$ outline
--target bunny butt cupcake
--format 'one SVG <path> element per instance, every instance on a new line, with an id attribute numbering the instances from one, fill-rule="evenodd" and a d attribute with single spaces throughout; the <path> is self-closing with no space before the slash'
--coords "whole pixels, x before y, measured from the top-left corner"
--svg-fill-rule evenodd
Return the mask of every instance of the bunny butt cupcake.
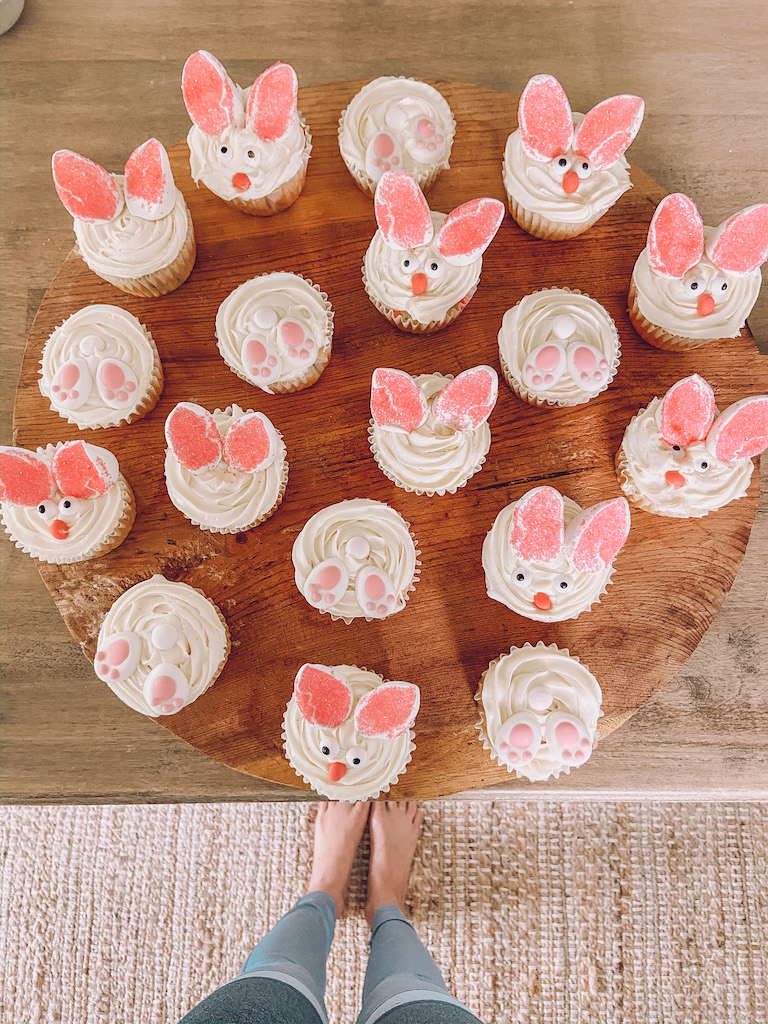
<path id="1" fill-rule="evenodd" d="M 379 311 L 401 330 L 416 333 L 426 333 L 440 329 L 453 321 L 474 295 L 481 274 L 483 253 L 494 237 L 503 219 L 504 207 L 498 200 L 487 198 L 475 199 L 456 208 L 448 215 L 431 211 L 417 182 L 408 173 L 388 171 L 382 176 L 376 189 L 375 211 L 378 228 L 366 252 L 363 269 L 363 282 L 370 299 Z"/>
<path id="2" fill-rule="evenodd" d="M 293 770 L 316 792 L 330 799 L 349 802 L 370 800 L 389 790 L 404 772 L 415 748 L 413 727 L 420 703 L 420 688 L 408 682 L 384 680 L 380 675 L 354 666 L 329 666 L 304 664 L 296 675 L 293 692 L 286 709 L 283 726 L 284 750 Z"/>
<path id="3" fill-rule="evenodd" d="M 499 513 L 483 544 L 482 559 L 488 596 L 523 616 L 536 621 L 553 622 L 577 617 L 601 599 L 611 581 L 614 561 L 627 539 L 630 527 L 629 505 L 624 498 L 610 499 L 583 510 L 573 501 L 548 485 L 532 489 Z"/>
<path id="4" fill-rule="evenodd" d="M 342 157 L 355 182 L 364 193 L 372 197 L 382 174 L 390 170 L 401 170 L 411 174 L 424 192 L 428 191 L 442 170 L 447 170 L 456 124 L 447 102 L 438 91 L 426 83 L 411 78 L 384 76 L 376 79 L 362 88 L 342 113 L 339 124 L 339 146 Z"/>
<path id="5" fill-rule="evenodd" d="M 298 85 L 296 73 L 290 65 L 278 62 L 263 72 L 247 91 L 234 83 L 221 63 L 209 53 L 200 49 L 186 60 L 182 76 L 182 90 L 184 101 L 193 124 L 187 136 L 192 178 L 234 208 L 251 215 L 268 216 L 281 212 L 294 203 L 303 189 L 311 148 L 311 135 L 297 108 Z"/>
<path id="6" fill-rule="evenodd" d="M 17 547 L 40 561 L 56 564 L 74 563 L 104 555 L 120 544 L 129 533 L 135 517 L 135 500 L 130 487 L 120 472 L 116 458 L 109 450 L 78 440 L 39 448 L 34 452 L 21 448 L 0 446 L 0 514 L 4 528 Z"/>
<path id="7" fill-rule="evenodd" d="M 377 368 L 372 379 L 369 443 L 376 462 L 387 477 L 404 490 L 423 495 L 454 493 L 482 468 L 491 443 L 491 433 L 487 421 L 496 403 L 498 392 L 498 376 L 490 366 L 479 366 L 462 372 L 455 378 L 435 373 L 412 376 L 397 369 Z"/>
<path id="8" fill-rule="evenodd" d="M 475 698 L 479 705 L 480 721 L 476 726 L 483 746 L 500 766 L 528 781 L 542 781 L 570 773 L 571 768 L 581 766 L 588 760 L 597 741 L 597 723 L 602 714 L 602 693 L 599 683 L 589 669 L 567 651 L 540 642 L 535 646 L 512 647 L 508 653 L 493 661 L 483 675 Z"/>
<path id="9" fill-rule="evenodd" d="M 644 112 L 644 102 L 640 97 L 629 95 L 614 96 L 599 103 L 585 115 L 574 114 L 562 86 L 552 75 L 536 75 L 528 82 L 520 98 L 518 117 L 519 128 L 508 137 L 503 162 L 503 178 L 512 217 L 529 234 L 546 240 L 561 240 L 576 236 L 588 230 L 631 186 L 628 163 L 623 155 L 639 131 Z"/>
<path id="10" fill-rule="evenodd" d="M 738 337 L 757 299 L 762 282 L 760 266 L 768 259 L 768 204 L 759 204 L 740 211 L 713 229 L 705 226 L 694 202 L 683 193 L 666 196 L 656 209 L 649 228 L 647 245 L 636 261 L 630 285 L 628 304 L 630 319 L 635 329 L 644 340 L 658 348 L 674 351 L 686 351 L 714 340 Z"/>
<path id="11" fill-rule="evenodd" d="M 616 461 L 619 483 L 633 504 L 646 511 L 663 516 L 682 518 L 702 517 L 746 495 L 754 466 L 752 458 L 768 449 L 768 395 L 749 397 L 735 403 L 719 414 L 712 389 L 702 377 L 695 374 L 675 383 L 662 399 L 656 398 L 633 418 L 626 430 Z"/>
<path id="12" fill-rule="evenodd" d="M 236 405 L 211 413 L 194 403 L 179 403 L 167 417 L 164 433 L 168 444 L 165 460 L 165 477 L 169 496 L 174 506 L 196 526 L 213 533 L 238 533 L 252 528 L 269 518 L 282 502 L 288 478 L 286 451 L 282 436 L 263 413 L 242 409 Z"/>
<path id="13" fill-rule="evenodd" d="M 174 290 L 186 280 L 194 266 L 196 251 L 192 220 L 182 194 L 175 186 L 166 149 L 153 137 L 133 151 L 126 164 L 124 176 L 109 173 L 99 165 L 69 150 L 60 150 L 53 154 L 52 167 L 55 188 L 64 206 L 73 217 L 78 249 L 84 261 L 95 274 L 127 293 L 147 297 L 161 296 Z"/>
<path id="14" fill-rule="evenodd" d="M 178 713 L 205 693 L 221 673 L 230 652 L 229 630 L 217 606 L 201 591 L 181 582 L 171 582 L 161 575 L 155 575 L 124 592 L 113 604 L 101 625 L 94 662 L 94 671 L 125 704 L 141 714 L 154 718 Z"/>

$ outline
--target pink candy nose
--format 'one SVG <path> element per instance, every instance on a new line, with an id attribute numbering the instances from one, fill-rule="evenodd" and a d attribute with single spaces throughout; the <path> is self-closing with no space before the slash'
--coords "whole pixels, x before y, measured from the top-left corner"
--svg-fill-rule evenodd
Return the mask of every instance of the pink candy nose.
<path id="1" fill-rule="evenodd" d="M 699 297 L 697 304 L 697 312 L 699 316 L 706 316 L 712 313 L 715 307 L 715 301 L 712 295 L 707 292 Z"/>
<path id="2" fill-rule="evenodd" d="M 328 769 L 329 779 L 333 782 L 339 782 L 347 770 L 346 764 L 342 762 L 331 762 Z"/>
<path id="3" fill-rule="evenodd" d="M 233 176 L 232 181 L 233 187 L 239 191 L 244 192 L 250 187 L 250 179 L 245 173 L 239 172 Z"/>
<path id="4" fill-rule="evenodd" d="M 677 488 L 685 486 L 685 477 L 680 472 L 673 470 L 665 472 L 665 480 L 671 485 Z"/>
<path id="5" fill-rule="evenodd" d="M 50 531 L 53 537 L 58 540 L 63 540 L 67 539 L 69 531 L 68 525 L 62 520 L 58 519 L 54 519 L 50 526 Z"/>
<path id="6" fill-rule="evenodd" d="M 535 607 L 541 610 L 549 610 L 552 606 L 551 600 L 547 594 L 543 592 L 537 592 L 533 598 L 533 603 Z"/>
<path id="7" fill-rule="evenodd" d="M 419 295 L 426 291 L 428 284 L 428 277 L 423 273 L 415 273 L 412 278 L 412 290 L 415 295 Z"/>
<path id="8" fill-rule="evenodd" d="M 576 172 L 572 170 L 568 170 L 564 176 L 563 181 L 563 188 L 565 193 L 570 194 L 574 193 L 578 188 L 579 182 L 579 178 Z"/>

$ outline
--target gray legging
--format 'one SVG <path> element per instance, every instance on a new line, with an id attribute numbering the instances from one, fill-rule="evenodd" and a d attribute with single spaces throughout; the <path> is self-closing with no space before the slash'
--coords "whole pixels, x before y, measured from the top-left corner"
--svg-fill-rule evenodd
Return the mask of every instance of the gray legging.
<path id="1" fill-rule="evenodd" d="M 238 977 L 221 987 L 192 1009 L 180 1024 L 327 1024 L 328 1018 L 324 1003 L 326 962 L 335 930 L 336 905 L 330 894 L 318 890 L 302 897 L 253 950 Z M 374 916 L 370 942 L 370 955 L 363 990 L 363 1003 L 357 1024 L 480 1024 L 477 1018 L 450 994 L 436 964 L 399 908 L 390 905 L 380 908 Z"/>

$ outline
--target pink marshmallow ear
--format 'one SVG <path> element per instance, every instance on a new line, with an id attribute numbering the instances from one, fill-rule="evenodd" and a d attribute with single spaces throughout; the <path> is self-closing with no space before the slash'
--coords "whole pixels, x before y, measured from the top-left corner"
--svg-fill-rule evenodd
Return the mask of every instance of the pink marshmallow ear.
<path id="1" fill-rule="evenodd" d="M 212 414 L 202 407 L 193 403 L 182 402 L 176 405 L 167 418 L 165 425 L 165 434 L 168 445 L 180 464 L 194 475 L 203 473 L 214 468 L 219 462 L 223 452 L 223 446 L 220 433 Z"/>
<path id="2" fill-rule="evenodd" d="M 602 571 L 610 565 L 627 540 L 630 527 L 630 508 L 625 498 L 619 497 L 595 505 L 585 510 L 570 522 L 565 534 L 565 552 L 569 560 L 579 571 L 591 573 Z"/>
<path id="3" fill-rule="evenodd" d="M 648 237 L 649 262 L 652 269 L 661 276 L 671 278 L 680 278 L 698 263 L 704 251 L 703 221 L 693 200 L 681 193 L 667 195 L 658 206 L 650 223 Z"/>
<path id="4" fill-rule="evenodd" d="M 185 63 L 182 74 L 182 91 L 185 104 L 192 121 L 205 135 L 218 136 L 228 127 L 241 119 L 243 115 L 243 104 L 237 89 L 221 63 L 208 51 L 200 50 L 191 55 Z"/>
<path id="5" fill-rule="evenodd" d="M 377 223 L 387 244 L 392 248 L 398 250 L 411 249 L 428 244 L 433 236 L 433 228 L 429 207 L 419 186 L 409 173 L 389 171 L 382 176 L 377 186 L 375 194 L 375 212 Z"/>
<path id="6" fill-rule="evenodd" d="M 352 691 L 347 681 L 326 666 L 314 664 L 305 664 L 299 669 L 294 682 L 294 694 L 297 708 L 304 719 L 311 725 L 327 729 L 335 728 L 343 723 L 349 715 L 352 707 Z"/>
<path id="7" fill-rule="evenodd" d="M 378 368 L 373 372 L 370 403 L 372 415 L 376 425 L 386 430 L 402 433 L 409 433 L 423 424 L 428 417 L 428 406 L 424 394 L 410 375 L 400 370 L 385 368 Z"/>
<path id="8" fill-rule="evenodd" d="M 0 446 L 0 501 L 16 506 L 33 507 L 50 498 L 54 489 L 54 482 L 49 465 L 36 454 L 25 449 L 7 446 Z"/>
<path id="9" fill-rule="evenodd" d="M 573 123 L 571 107 L 562 86 L 552 75 L 541 74 L 531 78 L 522 93 L 518 110 L 518 120 L 523 147 L 528 156 L 539 161 L 548 161 L 566 152 L 570 146 L 573 135 Z"/>
<path id="10" fill-rule="evenodd" d="M 53 154 L 52 163 L 53 179 L 58 196 L 67 210 L 73 217 L 86 223 L 110 222 L 123 210 L 124 201 L 122 189 L 115 177 L 98 164 L 70 150 L 59 150 Z"/>
<path id="11" fill-rule="evenodd" d="M 278 434 L 270 420 L 260 412 L 253 412 L 243 416 L 232 424 L 226 433 L 223 446 L 223 455 L 228 465 L 237 470 L 248 473 L 262 472 L 273 463 L 276 457 L 278 444 Z"/>
<path id="12" fill-rule="evenodd" d="M 768 394 L 746 398 L 733 404 L 716 418 L 706 438 L 706 447 L 718 459 L 729 462 L 758 455 L 768 449 Z"/>
<path id="13" fill-rule="evenodd" d="M 675 383 L 667 392 L 662 400 L 660 435 L 668 444 L 686 447 L 692 443 L 706 438 L 715 417 L 716 409 L 714 394 L 709 384 L 696 373 Z"/>
<path id="14" fill-rule="evenodd" d="M 395 681 L 383 683 L 359 699 L 355 709 L 354 720 L 356 730 L 362 735 L 370 739 L 392 740 L 406 732 L 413 726 L 420 704 L 420 690 L 416 685 L 406 682 Z"/>
<path id="15" fill-rule="evenodd" d="M 576 129 L 574 138 L 573 149 L 576 154 L 587 158 L 592 166 L 600 170 L 612 166 L 624 153 L 637 135 L 643 119 L 644 111 L 644 102 L 640 97 L 632 95 L 619 95 L 604 100 L 591 109 Z"/>
<path id="16" fill-rule="evenodd" d="M 489 198 L 481 198 L 465 203 L 453 210 L 443 222 L 438 231 L 436 242 L 438 250 L 448 263 L 457 266 L 466 266 L 480 258 L 496 234 L 503 220 L 505 211 L 504 204 L 497 200 Z"/>
<path id="17" fill-rule="evenodd" d="M 726 272 L 738 275 L 748 275 L 761 266 L 768 258 L 768 204 L 756 204 L 733 215 L 711 232 L 706 243 L 706 252 L 712 262 L 720 269 Z"/>
<path id="18" fill-rule="evenodd" d="M 125 168 L 125 181 L 124 185 L 127 206 L 131 213 L 147 220 L 156 221 L 167 215 L 174 208 L 177 191 L 173 178 L 168 156 L 164 146 L 156 139 L 152 138 L 135 149 L 128 159 Z"/>
<path id="19" fill-rule="evenodd" d="M 298 80 L 294 69 L 289 65 L 277 62 L 261 74 L 254 83 L 249 94 L 246 111 L 246 122 L 248 127 L 263 140 L 275 141 L 285 136 L 297 117 Z"/>
<path id="20" fill-rule="evenodd" d="M 487 420 L 496 404 L 498 393 L 498 377 L 496 372 L 491 366 L 481 365 L 462 372 L 440 392 L 433 404 L 433 415 L 438 422 L 454 429 L 466 431 L 475 430 Z"/>
<path id="21" fill-rule="evenodd" d="M 524 494 L 517 502 L 513 511 L 513 526 L 510 538 L 510 544 L 516 554 L 525 561 L 546 563 L 554 561 L 562 551 L 564 540 L 564 504 L 562 495 L 554 488 L 547 486 L 541 486 L 532 489 Z"/>
<path id="22" fill-rule="evenodd" d="M 105 494 L 119 478 L 119 468 L 117 460 L 111 452 L 103 448 L 78 440 L 64 443 L 56 452 L 51 463 L 52 473 L 58 489 L 62 495 L 82 499 L 94 498 Z"/>

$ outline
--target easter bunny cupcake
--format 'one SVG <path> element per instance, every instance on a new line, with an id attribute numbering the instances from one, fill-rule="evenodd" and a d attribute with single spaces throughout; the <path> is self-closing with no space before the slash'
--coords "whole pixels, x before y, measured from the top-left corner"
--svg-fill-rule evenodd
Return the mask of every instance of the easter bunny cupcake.
<path id="1" fill-rule="evenodd" d="M 64 206 L 73 217 L 78 249 L 85 262 L 94 273 L 123 291 L 145 297 L 161 296 L 174 290 L 186 280 L 194 266 L 196 251 L 192 220 L 182 194 L 174 183 L 166 149 L 153 137 L 134 150 L 126 163 L 124 176 L 110 173 L 99 165 L 69 150 L 60 150 L 53 154 L 52 167 L 55 188 Z"/>
<path id="2" fill-rule="evenodd" d="M 664 516 L 682 518 L 702 517 L 746 495 L 754 467 L 752 458 L 768 449 L 768 395 L 749 397 L 736 402 L 719 414 L 712 388 L 701 376 L 694 374 L 679 381 L 670 388 L 662 399 L 656 398 L 633 418 L 627 428 L 616 461 L 619 483 L 633 504 L 646 511 Z"/>
<path id="3" fill-rule="evenodd" d="M 221 63 L 210 53 L 200 49 L 186 60 L 182 76 L 183 98 L 193 124 L 187 136 L 192 178 L 238 210 L 252 215 L 269 216 L 285 210 L 299 197 L 303 187 L 312 146 L 309 130 L 297 108 L 298 83 L 295 71 L 290 65 L 277 62 L 261 74 L 249 89 L 243 89 L 232 81 Z"/>
<path id="4" fill-rule="evenodd" d="M 768 258 L 768 203 L 751 206 L 735 214 L 714 229 L 705 226 L 694 202 L 683 193 L 666 196 L 656 209 L 649 228 L 647 245 L 636 261 L 629 289 L 629 316 L 635 329 L 643 339 L 658 348 L 675 351 L 686 351 L 714 340 L 738 337 L 757 298 L 761 285 L 761 266 Z"/>
<path id="5" fill-rule="evenodd" d="M 631 186 L 628 163 L 623 155 L 637 134 L 643 119 L 644 103 L 640 97 L 629 95 L 614 96 L 599 103 L 585 115 L 572 113 L 568 99 L 559 82 L 552 75 L 540 74 L 530 79 L 521 95 L 518 114 L 519 128 L 508 137 L 503 162 L 503 177 L 511 214 L 518 224 L 530 234 L 543 239 L 560 240 L 576 236 L 588 230 Z"/>
<path id="6" fill-rule="evenodd" d="M 630 527 L 630 507 L 625 498 L 614 498 L 584 509 L 550 486 L 539 486 L 530 490 L 499 513 L 483 544 L 482 559 L 488 596 L 523 616 L 536 621 L 553 622 L 577 617 L 601 599 L 611 581 L 614 560 L 626 541 Z"/>
<path id="7" fill-rule="evenodd" d="M 383 473 L 399 487 L 423 495 L 454 493 L 481 469 L 490 447 L 491 435 L 487 421 L 495 405 L 498 392 L 498 376 L 490 366 L 479 366 L 462 372 L 455 378 L 436 373 L 413 376 L 397 369 L 379 368 L 373 372 L 371 396 L 370 446 L 375 459 Z"/>
<path id="8" fill-rule="evenodd" d="M 503 219 L 504 209 L 502 202 L 489 198 L 475 199 L 456 208 L 448 215 L 431 211 L 417 182 L 407 173 L 388 171 L 382 176 L 376 189 L 375 211 L 378 228 L 366 252 L 363 269 L 363 282 L 370 299 L 383 315 L 404 332 L 425 333 L 437 330 L 452 322 L 472 298 L 480 277 L 483 253 L 494 237 Z"/>

